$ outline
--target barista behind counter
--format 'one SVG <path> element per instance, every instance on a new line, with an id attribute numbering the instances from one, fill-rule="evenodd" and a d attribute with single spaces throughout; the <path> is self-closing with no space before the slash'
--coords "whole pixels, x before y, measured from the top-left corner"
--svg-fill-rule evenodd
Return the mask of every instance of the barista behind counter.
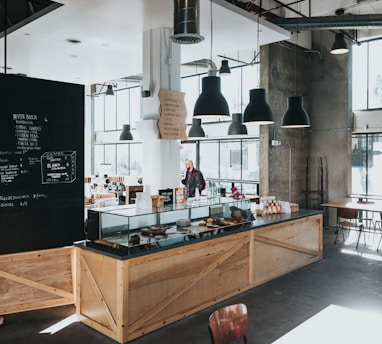
<path id="1" fill-rule="evenodd" d="M 185 164 L 186 172 L 185 178 L 181 181 L 183 185 L 185 185 L 187 189 L 187 197 L 195 197 L 195 192 L 197 187 L 199 190 L 199 194 L 202 194 L 201 193 L 204 188 L 205 183 L 203 175 L 200 171 L 195 168 L 194 169 L 193 161 L 191 160 L 186 160 Z"/>

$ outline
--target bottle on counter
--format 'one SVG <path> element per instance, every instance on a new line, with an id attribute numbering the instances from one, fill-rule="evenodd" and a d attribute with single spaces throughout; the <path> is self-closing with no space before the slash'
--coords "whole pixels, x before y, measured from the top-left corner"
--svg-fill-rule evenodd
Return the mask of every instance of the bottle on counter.
<path id="1" fill-rule="evenodd" d="M 200 194 L 199 187 L 196 187 L 195 192 L 195 200 L 199 200 L 200 198 Z"/>

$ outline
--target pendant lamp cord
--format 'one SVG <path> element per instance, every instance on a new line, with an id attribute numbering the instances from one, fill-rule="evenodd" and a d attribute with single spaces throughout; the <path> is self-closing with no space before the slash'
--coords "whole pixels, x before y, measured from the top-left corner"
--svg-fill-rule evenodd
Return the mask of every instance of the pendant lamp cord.
<path id="1" fill-rule="evenodd" d="M 5 0 L 4 5 L 4 74 L 8 73 L 7 72 L 7 0 Z"/>
<path id="2" fill-rule="evenodd" d="M 297 93 L 297 53 L 299 37 L 298 30 L 298 22 L 299 16 L 298 18 L 299 7 L 299 3 L 297 4 L 296 21 L 296 40 L 295 57 L 295 89 L 294 92 L 296 97 Z"/>
<path id="3" fill-rule="evenodd" d="M 213 23 L 212 6 L 213 8 L 212 0 L 210 0 L 210 36 L 211 34 L 210 41 L 210 58 L 211 64 L 210 69 L 214 68 L 213 67 L 212 58 L 213 40 Z M 214 72 L 215 74 L 215 71 Z"/>
<path id="4" fill-rule="evenodd" d="M 257 59 L 257 88 L 260 88 L 260 46 L 259 42 L 260 30 L 259 25 L 260 27 L 260 19 L 262 7 L 262 0 L 260 0 L 258 17 L 257 24 L 257 44 L 255 61 L 255 63 Z"/>

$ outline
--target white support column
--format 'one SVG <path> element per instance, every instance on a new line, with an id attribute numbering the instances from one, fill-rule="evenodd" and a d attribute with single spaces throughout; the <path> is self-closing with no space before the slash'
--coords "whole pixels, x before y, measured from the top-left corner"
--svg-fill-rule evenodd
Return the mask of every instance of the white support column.
<path id="1" fill-rule="evenodd" d="M 151 194 L 157 194 L 158 189 L 180 187 L 180 173 L 179 169 L 180 151 L 180 142 L 177 140 L 164 140 L 158 138 L 159 132 L 157 124 L 159 117 L 159 102 L 158 93 L 160 88 L 169 89 L 180 91 L 180 44 L 173 44 L 169 37 L 172 35 L 172 28 L 159 28 L 143 32 L 143 74 L 142 91 L 150 91 L 151 96 L 142 98 L 142 108 L 141 121 L 137 122 L 137 129 L 142 140 L 143 148 L 143 184 L 151 186 Z"/>

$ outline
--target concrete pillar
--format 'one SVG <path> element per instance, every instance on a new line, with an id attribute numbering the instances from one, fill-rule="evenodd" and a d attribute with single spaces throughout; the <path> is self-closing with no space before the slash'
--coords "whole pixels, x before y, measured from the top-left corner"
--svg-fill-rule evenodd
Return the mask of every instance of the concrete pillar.
<path id="1" fill-rule="evenodd" d="M 328 202 L 341 201 L 350 201 L 345 196 L 351 193 L 351 179 L 352 157 L 351 150 L 352 128 L 352 53 L 351 44 L 348 44 L 350 50 L 348 54 L 338 55 L 331 55 L 330 50 L 334 40 L 334 33 L 327 31 L 314 31 L 313 36 L 313 49 L 321 53 L 312 55 L 312 76 L 311 91 L 312 95 L 311 112 L 311 136 L 309 153 L 310 177 L 310 189 L 317 188 L 319 157 L 323 158 L 324 178 L 324 201 Z M 336 220 L 336 209 L 325 209 L 325 225 L 334 224 Z"/>
<path id="2" fill-rule="evenodd" d="M 137 130 L 142 140 L 143 160 L 143 185 L 150 185 L 151 194 L 157 194 L 158 189 L 180 187 L 180 142 L 177 140 L 166 140 L 158 138 L 159 132 L 157 124 L 159 117 L 159 102 L 158 93 L 160 88 L 169 89 L 180 91 L 180 44 L 173 44 L 169 37 L 172 35 L 172 28 L 158 28 L 147 31 L 143 33 L 143 74 L 142 91 L 151 91 L 149 96 L 145 95 L 142 99 L 142 108 L 141 121 L 137 122 Z"/>
<path id="3" fill-rule="evenodd" d="M 277 43 L 261 47 L 261 84 L 267 91 L 267 99 L 275 117 L 275 124 L 261 127 L 260 151 L 269 153 L 267 157 L 264 153 L 260 162 L 260 175 L 261 195 L 274 195 L 277 199 L 300 204 L 302 209 L 305 205 L 305 198 L 304 194 L 306 165 L 309 145 L 309 129 L 287 129 L 281 128 L 281 119 L 287 107 L 287 97 L 295 95 L 304 96 L 304 107 L 310 116 L 310 57 L 300 49 L 295 50 L 284 47 Z M 281 142 L 281 146 L 272 146 L 271 143 L 274 136 Z"/>

